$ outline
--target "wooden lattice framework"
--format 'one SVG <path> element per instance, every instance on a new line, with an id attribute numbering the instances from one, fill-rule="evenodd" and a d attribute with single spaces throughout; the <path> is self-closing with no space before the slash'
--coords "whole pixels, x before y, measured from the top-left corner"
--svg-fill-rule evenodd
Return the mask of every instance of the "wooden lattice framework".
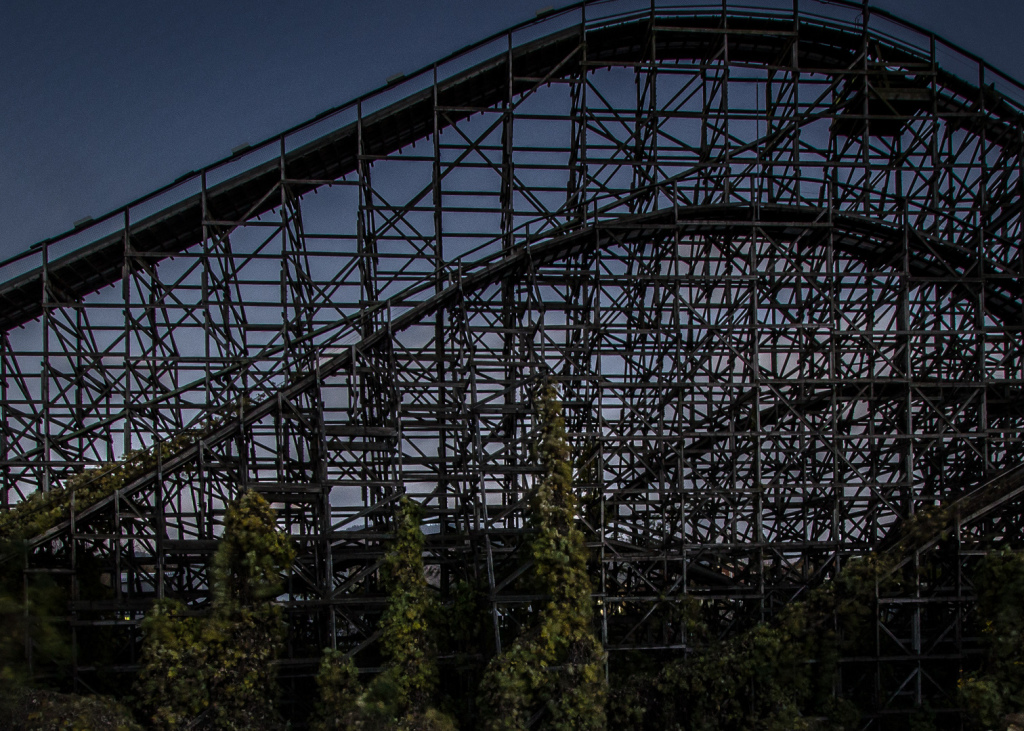
<path id="1" fill-rule="evenodd" d="M 917 576 L 908 593 L 878 599 L 876 654 L 846 662 L 843 691 L 874 700 L 868 726 L 914 707 L 952 708 L 956 675 L 979 651 L 970 623 L 970 565 L 985 546 L 1021 534 L 1019 479 L 999 477 L 1022 462 L 1024 411 L 1024 259 L 1021 255 L 1024 90 L 980 60 L 883 12 L 844 2 L 725 4 L 714 7 L 619 1 L 581 4 L 529 21 L 199 172 L 4 264 L 0 274 L 2 454 L 0 500 L 5 508 L 72 475 L 214 420 L 197 442 L 115 494 L 31 541 L 27 569 L 74 577 L 81 555 L 97 557 L 112 596 L 100 602 L 72 594 L 69 615 L 76 637 L 102 631 L 118 639 L 120 670 L 132 671 L 140 620 L 153 598 L 172 595 L 200 607 L 208 600 L 207 567 L 228 499 L 247 487 L 265 493 L 301 550 L 284 600 L 292 625 L 285 675 L 307 676 L 322 645 L 372 654 L 383 598 L 377 575 L 396 497 L 405 492 L 426 505 L 429 558 L 442 594 L 459 577 L 487 583 L 497 645 L 514 635 L 515 578 L 523 572 L 523 500 L 535 473 L 529 393 L 540 378 L 553 377 L 562 388 L 595 570 L 601 637 L 609 651 L 685 649 L 684 629 L 663 608 L 690 593 L 719 610 L 723 630 L 765 617 L 853 557 L 886 547 L 900 524 L 922 508 L 982 489 L 992 500 L 963 514 L 941 552 L 931 543 L 908 560 L 946 566 Z M 82 665 L 75 676 L 87 688 L 97 669 Z"/>

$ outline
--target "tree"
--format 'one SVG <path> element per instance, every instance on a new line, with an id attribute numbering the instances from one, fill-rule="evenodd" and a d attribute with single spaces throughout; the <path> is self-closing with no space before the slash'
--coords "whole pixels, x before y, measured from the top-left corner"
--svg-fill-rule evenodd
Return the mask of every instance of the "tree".
<path id="1" fill-rule="evenodd" d="M 277 530 L 274 512 L 261 496 L 250 490 L 227 510 L 224 533 L 214 558 L 212 576 L 213 613 L 205 617 L 190 617 L 181 603 L 171 600 L 158 602 L 145 620 L 142 666 L 137 687 L 140 708 L 157 729 L 189 728 L 219 730 L 274 728 L 280 725 L 275 708 L 276 695 L 273 663 L 283 644 L 285 630 L 279 608 L 270 602 L 281 592 L 281 577 L 294 560 L 295 552 L 287 536 Z"/>
<path id="2" fill-rule="evenodd" d="M 582 533 L 576 525 L 576 502 L 561 402 L 553 384 L 542 385 L 535 397 L 535 409 L 541 432 L 535 449 L 544 473 L 530 496 L 528 519 L 536 533 L 530 544 L 536 582 L 548 598 L 533 629 L 517 639 L 510 649 L 490 662 L 481 683 L 480 702 L 487 731 L 515 731 L 526 728 L 533 714 L 544 713 L 543 727 L 559 731 L 604 729 L 606 688 L 602 648 L 592 630 L 591 584 L 587 571 L 588 554 Z"/>
<path id="3" fill-rule="evenodd" d="M 421 529 L 422 509 L 404 496 L 396 513 L 396 537 L 384 558 L 383 577 L 388 594 L 387 605 L 380 624 L 382 649 L 387 662 L 384 671 L 374 679 L 364 691 L 360 693 L 354 664 L 338 652 L 330 650 L 325 651 L 317 681 L 321 695 L 313 727 L 319 731 L 386 729 L 397 731 L 454 731 L 455 725 L 451 718 L 431 706 L 438 682 L 435 632 L 430 620 L 437 615 L 436 602 L 425 579 L 423 559 L 424 537 Z"/>
<path id="4" fill-rule="evenodd" d="M 358 672 L 352 659 L 338 650 L 327 648 L 323 653 L 317 677 L 319 699 L 310 726 L 313 731 L 341 731 L 357 727 L 359 720 L 359 701 L 362 691 L 358 678 Z"/>
<path id="5" fill-rule="evenodd" d="M 978 592 L 978 612 L 989 649 L 982 671 L 965 677 L 960 684 L 961 699 L 975 724 L 983 728 L 1002 727 L 1010 716 L 1024 713 L 1024 554 L 1006 550 L 990 552 L 982 561 L 975 579 L 975 585 Z"/>

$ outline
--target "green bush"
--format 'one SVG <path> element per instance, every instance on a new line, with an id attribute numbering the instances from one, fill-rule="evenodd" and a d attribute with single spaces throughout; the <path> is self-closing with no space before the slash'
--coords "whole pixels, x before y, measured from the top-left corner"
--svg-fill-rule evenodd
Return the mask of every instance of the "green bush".
<path id="1" fill-rule="evenodd" d="M 6 687 L 0 695 L 0 721 L 6 731 L 142 731 L 128 709 L 111 698 L 100 696 L 80 696 L 39 689 L 16 687 Z"/>
<path id="2" fill-rule="evenodd" d="M 209 623 L 197 618 L 185 616 L 185 607 L 175 600 L 164 600 L 156 603 L 147 614 L 142 625 L 145 638 L 142 651 L 140 675 L 136 683 L 136 692 L 140 700 L 138 704 L 140 710 L 156 729 L 176 729 L 184 727 L 208 708 L 210 703 L 209 680 L 210 647 L 204 637 L 204 630 L 210 630 Z"/>
<path id="3" fill-rule="evenodd" d="M 423 559 L 424 537 L 421 529 L 422 509 L 403 496 L 396 514 L 396 537 L 385 556 L 382 575 L 388 595 L 387 605 L 380 624 L 382 649 L 386 662 L 385 669 L 361 693 L 354 664 L 337 651 L 325 650 L 317 679 L 320 696 L 312 727 L 318 731 L 385 731 L 453 731 L 456 727 L 453 719 L 432 706 L 438 681 L 436 630 L 432 623 L 439 614 L 437 604 L 425 579 Z"/>
<path id="4" fill-rule="evenodd" d="M 225 518 L 224 530 L 213 563 L 213 592 L 214 604 L 220 614 L 230 614 L 240 608 L 256 607 L 280 594 L 282 587 L 282 575 L 291 565 L 295 557 L 295 550 L 288 536 L 276 529 L 275 514 L 266 500 L 254 491 L 247 491 L 235 505 L 229 506 Z"/>
<path id="5" fill-rule="evenodd" d="M 853 704 L 834 697 L 833 691 L 840 653 L 861 649 L 869 633 L 877 588 L 889 586 L 891 560 L 870 558 L 849 562 L 835 580 L 812 590 L 806 599 L 787 605 L 772 622 L 759 624 L 737 635 L 696 648 L 688 657 L 626 675 L 616 684 L 609 703 L 609 727 L 626 731 L 677 729 L 681 731 L 786 731 L 802 729 L 845 729 L 855 727 L 858 714 Z M 697 637 L 710 636 L 699 617 L 688 613 L 688 634 Z"/>
<path id="6" fill-rule="evenodd" d="M 423 558 L 424 537 L 420 527 L 423 511 L 403 496 L 396 518 L 397 526 L 396 539 L 385 556 L 383 571 L 384 584 L 388 594 L 388 602 L 380 624 L 382 649 L 389 663 L 385 672 L 397 691 L 396 704 L 401 713 L 426 709 L 437 687 L 436 638 L 429 621 L 437 612 L 435 601 L 425 580 Z"/>
<path id="7" fill-rule="evenodd" d="M 64 485 L 56 485 L 48 492 L 38 491 L 0 515 L 0 680 L 9 687 L 29 681 L 27 659 L 25 655 L 26 639 L 32 645 L 35 664 L 61 669 L 69 662 L 72 652 L 69 633 L 62 621 L 66 614 L 67 590 L 52 578 L 42 574 L 29 574 L 27 584 L 23 573 L 25 544 L 27 540 L 44 532 L 69 517 L 72 505 L 80 511 L 109 496 L 129 482 L 195 442 L 206 430 L 185 432 L 148 450 L 128 453 L 122 460 L 84 471 L 67 479 Z M 92 575 L 81 567 L 90 565 L 90 555 L 80 555 L 78 579 L 81 595 L 86 596 L 95 589 Z M 95 662 L 89 647 L 77 647 L 81 663 L 85 651 L 89 662 Z"/>
<path id="8" fill-rule="evenodd" d="M 184 432 L 147 450 L 130 452 L 119 461 L 106 464 L 99 468 L 86 470 L 67 479 L 63 486 L 55 485 L 48 492 L 37 491 L 5 513 L 0 513 L 0 541 L 26 539 L 44 532 L 69 517 L 73 499 L 76 511 L 81 511 L 115 492 L 129 482 L 153 469 L 161 459 L 166 460 L 195 443 L 205 430 Z"/>
<path id="9" fill-rule="evenodd" d="M 26 651 L 26 641 L 31 643 L 36 664 L 63 672 L 72 657 L 70 638 L 65 621 L 67 592 L 51 575 L 41 573 L 23 574 L 21 561 L 14 558 L 0 568 L 0 687 L 4 684 L 23 683 L 29 681 Z M 8 548 L 9 555 L 19 556 L 21 548 Z M 20 542 L 7 542 L 9 547 Z"/>
<path id="10" fill-rule="evenodd" d="M 276 710 L 276 686 L 273 662 L 282 648 L 285 630 L 279 608 L 269 602 L 280 590 L 282 573 L 288 569 L 296 556 L 287 536 L 277 531 L 273 512 L 262 497 L 250 490 L 227 510 L 224 533 L 213 561 L 213 613 L 205 617 L 189 617 L 180 603 L 169 601 L 158 602 L 145 619 L 142 667 L 136 687 L 139 711 L 158 729 L 206 729 L 222 731 L 256 728 L 271 729 L 281 726 Z"/>
<path id="11" fill-rule="evenodd" d="M 358 721 L 359 707 L 358 703 L 362 691 L 358 678 L 358 672 L 353 661 L 342 652 L 327 647 L 323 652 L 316 681 L 319 696 L 315 711 L 310 724 L 312 731 L 341 731 L 356 727 Z"/>
<path id="12" fill-rule="evenodd" d="M 986 728 L 1002 725 L 1005 716 L 1024 712 L 1024 554 L 1006 550 L 990 552 L 981 562 L 975 579 L 978 601 L 977 609 L 988 647 L 987 656 L 980 672 L 965 676 L 959 684 L 962 703 L 975 725 Z"/>
<path id="13" fill-rule="evenodd" d="M 548 598 L 535 626 L 516 640 L 509 650 L 491 661 L 481 682 L 479 701 L 485 730 L 491 731 L 514 731 L 525 728 L 536 713 L 543 717 L 541 728 L 582 731 L 605 728 L 605 686 L 603 650 L 592 629 L 591 583 L 587 571 L 588 554 L 582 533 L 576 525 L 576 504 L 561 404 L 554 387 L 548 383 L 539 390 L 534 401 L 541 432 L 536 450 L 544 471 L 530 498 L 529 520 L 536 533 L 530 546 L 537 586 Z"/>

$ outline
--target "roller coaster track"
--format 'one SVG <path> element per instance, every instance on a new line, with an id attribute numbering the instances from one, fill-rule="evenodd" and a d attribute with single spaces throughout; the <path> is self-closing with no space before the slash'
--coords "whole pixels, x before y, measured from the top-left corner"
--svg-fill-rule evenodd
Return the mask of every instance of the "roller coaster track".
<path id="1" fill-rule="evenodd" d="M 171 595 L 201 609 L 209 599 L 206 566 L 220 534 L 224 505 L 245 488 L 266 494 L 300 551 L 282 603 L 292 626 L 284 677 L 299 691 L 323 645 L 341 646 L 365 666 L 377 658 L 375 625 L 385 599 L 377 578 L 395 502 L 404 493 L 425 505 L 429 567 L 443 596 L 460 578 L 485 586 L 497 648 L 516 634 L 516 608 L 537 599 L 523 592 L 526 499 L 534 474 L 529 392 L 541 377 L 558 381 L 575 447 L 583 526 L 598 569 L 599 629 L 608 651 L 684 651 L 687 640 L 678 616 L 661 611 L 682 594 L 695 594 L 721 622 L 720 632 L 762 619 L 855 556 L 901 550 L 907 595 L 878 597 L 876 657 L 844 665 L 844 687 L 879 689 L 865 704 L 869 727 L 924 704 L 955 717 L 944 689 L 979 653 L 970 613 L 970 567 L 991 545 L 1019 545 L 1024 452 L 1024 203 L 1024 90 L 975 57 L 886 13 L 843 2 L 786 6 L 637 6 L 618 0 L 578 4 L 511 29 L 205 169 L 0 265 L 3 508 L 72 476 L 202 425 L 195 442 L 28 541 L 27 570 L 66 579 L 90 556 L 110 590 L 104 599 L 88 598 L 70 581 L 69 620 L 78 638 L 117 634 L 119 672 L 132 673 L 139 645 L 138 623 L 154 599 Z M 934 504 L 950 510 L 953 539 L 900 539 L 900 526 Z M 93 683 L 98 668 L 82 664 L 75 677 Z"/>

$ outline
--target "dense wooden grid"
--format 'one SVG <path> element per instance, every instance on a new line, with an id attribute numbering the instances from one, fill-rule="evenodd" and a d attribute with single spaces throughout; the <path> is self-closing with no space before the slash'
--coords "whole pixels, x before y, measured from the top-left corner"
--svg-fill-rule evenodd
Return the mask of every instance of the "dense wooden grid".
<path id="1" fill-rule="evenodd" d="M 873 700 L 867 727 L 882 728 L 889 713 L 916 707 L 952 709 L 956 675 L 979 649 L 970 620 L 970 567 L 984 545 L 1021 534 L 1019 478 L 991 482 L 1021 464 L 1024 447 L 1024 260 L 1021 251 L 1024 90 L 980 61 L 888 15 L 848 3 L 648 4 L 624 2 L 582 4 L 511 30 L 158 192 L 82 230 L 48 242 L 0 269 L 5 327 L 0 346 L 3 507 L 126 453 L 209 423 L 198 442 L 120 492 L 32 541 L 28 569 L 69 572 L 84 553 L 97 556 L 113 596 L 101 602 L 73 595 L 69 619 L 77 635 L 115 633 L 122 670 L 132 671 L 142 613 L 155 597 L 175 596 L 201 608 L 208 599 L 207 566 L 228 500 L 248 487 L 267 495 L 301 550 L 284 599 L 292 623 L 286 677 L 310 673 L 320 646 L 335 645 L 372 660 L 383 600 L 377 575 L 397 496 L 409 493 L 426 506 L 430 573 L 442 594 L 459 578 L 486 584 L 498 646 L 515 634 L 516 579 L 524 570 L 524 499 L 534 477 L 530 391 L 542 377 L 559 382 L 575 448 L 583 524 L 594 556 L 601 637 L 607 649 L 685 650 L 688 638 L 674 600 L 693 593 L 718 613 L 722 633 L 764 618 L 853 557 L 886 547 L 900 524 L 922 508 L 984 490 L 996 497 L 958 522 L 954 552 L 923 549 L 913 563 L 946 568 L 920 572 L 908 593 L 878 599 L 876 655 L 847 662 L 844 692 Z M 86 687 L 95 668 L 78 667 Z"/>

